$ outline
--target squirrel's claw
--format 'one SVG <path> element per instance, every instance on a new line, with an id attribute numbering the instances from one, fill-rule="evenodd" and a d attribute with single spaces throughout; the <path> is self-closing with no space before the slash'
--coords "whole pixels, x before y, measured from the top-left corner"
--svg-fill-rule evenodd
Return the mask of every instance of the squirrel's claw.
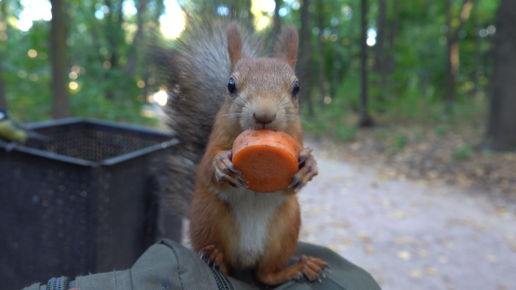
<path id="1" fill-rule="evenodd" d="M 302 255 L 297 263 L 301 267 L 300 271 L 303 275 L 305 279 L 312 282 L 317 281 L 322 282 L 322 278 L 326 278 L 326 275 L 324 273 L 324 269 L 329 268 L 323 260 L 309 256 Z"/>
<path id="2" fill-rule="evenodd" d="M 227 275 L 227 269 L 223 261 L 223 254 L 219 252 L 219 250 L 213 244 L 205 247 L 200 251 L 199 255 L 202 260 L 211 268 L 219 271 L 222 273 Z"/>
<path id="3" fill-rule="evenodd" d="M 248 183 L 248 181 L 242 178 L 242 173 L 237 170 L 233 164 L 230 159 L 232 155 L 231 150 L 226 151 L 222 151 L 216 156 L 214 161 L 215 175 L 217 182 L 227 182 L 232 186 L 236 188 L 247 188 L 249 187 L 243 183 Z"/>
<path id="4" fill-rule="evenodd" d="M 287 187 L 292 189 L 296 192 L 300 191 L 312 178 L 318 174 L 318 168 L 315 159 L 311 153 L 314 149 L 310 147 L 306 147 L 300 154 L 299 161 L 299 171 L 294 175 L 292 183 Z"/>

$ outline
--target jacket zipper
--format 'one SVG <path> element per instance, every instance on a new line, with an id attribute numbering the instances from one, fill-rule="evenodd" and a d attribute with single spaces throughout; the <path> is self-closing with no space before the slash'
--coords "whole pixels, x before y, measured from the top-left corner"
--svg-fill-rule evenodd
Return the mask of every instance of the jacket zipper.
<path id="1" fill-rule="evenodd" d="M 231 283 L 227 278 L 226 276 L 222 274 L 218 271 L 213 269 L 211 269 L 217 284 L 219 290 L 234 290 L 234 289 Z"/>

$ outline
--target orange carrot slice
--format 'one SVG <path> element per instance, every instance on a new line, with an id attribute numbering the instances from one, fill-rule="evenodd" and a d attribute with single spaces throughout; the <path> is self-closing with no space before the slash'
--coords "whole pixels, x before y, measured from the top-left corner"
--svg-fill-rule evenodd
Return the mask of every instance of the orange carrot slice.
<path id="1" fill-rule="evenodd" d="M 261 130 L 249 130 L 245 131 L 237 137 L 233 145 L 233 163 L 238 171 L 242 172 L 242 176 L 245 180 L 249 181 L 248 185 L 250 190 L 261 192 L 273 192 L 287 188 L 292 182 L 292 178 L 298 170 L 299 147 L 294 139 L 289 135 L 283 132 L 277 132 L 270 130 L 263 129 Z"/>

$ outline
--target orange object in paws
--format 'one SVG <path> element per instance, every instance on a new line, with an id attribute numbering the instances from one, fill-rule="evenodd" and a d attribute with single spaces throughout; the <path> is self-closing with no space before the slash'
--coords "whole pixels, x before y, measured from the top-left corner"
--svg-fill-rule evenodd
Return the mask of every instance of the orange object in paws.
<path id="1" fill-rule="evenodd" d="M 287 188 L 292 182 L 293 176 L 297 173 L 298 169 L 299 148 L 295 140 L 289 135 L 283 132 L 279 132 L 263 129 L 261 130 L 249 130 L 245 131 L 237 137 L 233 145 L 233 157 L 232 161 L 236 169 L 242 173 L 243 179 L 249 181 L 248 186 L 250 190 L 261 192 L 273 192 Z"/>

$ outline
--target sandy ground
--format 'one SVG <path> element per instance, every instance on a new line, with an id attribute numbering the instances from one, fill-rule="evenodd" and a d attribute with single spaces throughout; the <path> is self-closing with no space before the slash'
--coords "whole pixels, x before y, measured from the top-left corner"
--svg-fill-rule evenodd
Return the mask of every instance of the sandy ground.
<path id="1" fill-rule="evenodd" d="M 401 179 L 388 179 L 384 173 L 386 168 L 377 168 L 332 160 L 327 154 L 316 147 L 314 154 L 319 163 L 319 174 L 299 195 L 302 212 L 303 223 L 300 240 L 329 247 L 347 259 L 370 272 L 384 290 L 477 290 L 492 290 L 516 289 L 516 213 L 500 209 L 501 200 L 493 199 L 489 193 L 469 191 L 453 187 Z M 186 235 L 183 243 L 190 244 Z"/>
<path id="2" fill-rule="evenodd" d="M 318 152 L 316 147 L 314 154 L 319 163 L 319 175 L 300 193 L 299 198 L 302 207 L 303 225 L 300 240 L 327 246 L 371 273 L 384 290 L 401 290 L 405 289 L 432 290 L 516 289 L 516 215 L 496 206 L 502 201 L 489 198 L 490 194 L 479 192 L 467 192 L 457 188 L 412 181 L 386 179 L 383 168 L 373 168 L 331 160 L 324 152 Z"/>

